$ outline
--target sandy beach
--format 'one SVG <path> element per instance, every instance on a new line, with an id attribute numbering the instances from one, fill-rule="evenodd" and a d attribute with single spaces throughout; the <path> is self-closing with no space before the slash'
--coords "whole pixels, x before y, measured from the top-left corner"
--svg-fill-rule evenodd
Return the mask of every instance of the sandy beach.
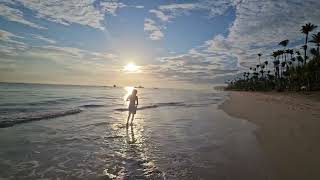
<path id="1" fill-rule="evenodd" d="M 270 161 L 271 165 L 276 173 L 278 179 L 309 179 L 311 180 L 320 179 L 320 154 L 320 145 L 319 141 L 320 137 L 320 108 L 319 93 L 308 95 L 293 93 L 266 93 L 244 92 L 231 92 L 229 99 L 224 102 L 220 107 L 224 111 L 231 116 L 248 120 L 258 126 L 256 133 L 257 138 L 263 150 Z"/>

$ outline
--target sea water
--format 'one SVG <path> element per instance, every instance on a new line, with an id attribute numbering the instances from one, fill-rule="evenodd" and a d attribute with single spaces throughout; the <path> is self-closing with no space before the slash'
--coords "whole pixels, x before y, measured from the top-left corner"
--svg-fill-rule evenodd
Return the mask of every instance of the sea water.
<path id="1" fill-rule="evenodd" d="M 0 83 L 0 178 L 11 179 L 249 179 L 267 179 L 271 177 L 270 169 L 254 134 L 256 127 L 244 120 L 229 117 L 217 106 L 227 98 L 228 93 L 212 90 L 205 90 L 154 89 L 150 88 L 138 89 L 139 104 L 133 125 L 126 126 L 128 112 L 126 98 L 132 89 L 127 87 L 70 86 L 65 85 L 14 84 Z"/>

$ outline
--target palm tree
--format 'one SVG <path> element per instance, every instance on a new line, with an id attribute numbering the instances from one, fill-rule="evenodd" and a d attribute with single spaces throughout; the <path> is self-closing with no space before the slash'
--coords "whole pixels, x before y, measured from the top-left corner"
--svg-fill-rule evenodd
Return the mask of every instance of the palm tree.
<path id="1" fill-rule="evenodd" d="M 282 41 L 278 44 L 285 47 L 288 45 L 289 41 L 288 39 Z"/>
<path id="2" fill-rule="evenodd" d="M 285 63 L 286 61 L 286 55 L 287 53 L 286 48 L 289 42 L 289 40 L 287 39 L 282 41 L 278 44 L 284 47 L 283 52 L 283 53 L 285 57 Z"/>
<path id="3" fill-rule="evenodd" d="M 278 51 L 274 51 L 272 54 L 272 55 L 274 58 L 273 65 L 274 63 L 275 74 L 276 78 L 279 78 L 279 67 L 278 67 L 280 62 L 281 61 L 277 60 L 278 55 L 279 57 L 279 52 Z"/>
<path id="4" fill-rule="evenodd" d="M 286 66 L 286 62 L 282 62 L 281 65 L 281 77 L 283 77 L 284 66 L 285 67 Z"/>
<path id="5" fill-rule="evenodd" d="M 294 58 L 293 57 L 294 51 L 293 49 L 289 49 L 289 52 L 288 52 L 290 55 L 290 59 Z"/>
<path id="6" fill-rule="evenodd" d="M 317 48 L 317 54 L 319 55 L 320 40 L 320 32 L 316 33 L 318 34 L 314 34 L 313 33 L 312 40 L 308 41 L 313 43 L 316 44 Z"/>
<path id="7" fill-rule="evenodd" d="M 297 90 L 306 85 L 307 90 L 320 90 L 320 82 L 318 77 L 320 77 L 320 32 L 312 34 L 312 38 L 308 41 L 308 35 L 318 26 L 308 23 L 301 27 L 301 32 L 305 34 L 305 42 L 301 48 L 304 53 L 299 53 L 300 49 L 292 49 L 288 48 L 289 40 L 284 40 L 279 43 L 282 47 L 278 50 L 275 51 L 270 55 L 274 57 L 273 64 L 274 71 L 269 65 L 268 61 L 261 62 L 262 53 L 256 53 L 259 57 L 259 64 L 250 67 L 248 71 L 242 73 L 232 81 L 229 81 L 228 87 L 231 88 L 246 90 L 271 90 L 275 88 L 279 90 Z M 308 46 L 308 42 L 312 43 L 312 47 Z M 308 58 L 309 54 L 313 58 Z"/>
<path id="8" fill-rule="evenodd" d="M 264 63 L 267 68 L 268 65 L 268 61 L 265 61 Z"/>
<path id="9" fill-rule="evenodd" d="M 306 54 L 308 45 L 307 47 L 307 45 L 304 45 L 300 48 L 303 49 L 305 53 L 304 54 L 304 66 L 306 63 L 306 59 L 307 61 L 308 57 Z"/>
<path id="10" fill-rule="evenodd" d="M 307 54 L 307 48 L 308 38 L 309 32 L 310 32 L 317 28 L 317 26 L 313 24 L 309 23 L 308 23 L 304 25 L 303 25 L 300 31 L 302 31 L 300 32 L 306 35 L 305 41 L 304 60 L 304 64 L 306 64 Z"/>
<path id="11" fill-rule="evenodd" d="M 262 53 L 258 53 L 258 58 L 259 56 L 258 60 L 259 58 L 259 64 L 261 64 L 260 58 L 262 55 Z"/>
<path id="12" fill-rule="evenodd" d="M 243 74 L 244 80 L 246 80 L 246 77 L 247 73 L 245 71 Z"/>
<path id="13" fill-rule="evenodd" d="M 264 70 L 262 68 L 260 71 L 261 75 L 261 79 L 264 78 Z"/>
<path id="14" fill-rule="evenodd" d="M 274 60 L 276 61 L 273 61 L 275 72 L 276 78 L 280 78 L 279 70 L 279 66 L 280 62 L 279 60 Z"/>
<path id="15" fill-rule="evenodd" d="M 313 49 L 310 49 L 310 53 L 314 56 L 318 56 L 318 52 L 315 48 L 311 48 Z"/>
<path id="16" fill-rule="evenodd" d="M 273 52 L 271 56 L 275 57 L 274 58 L 274 60 L 275 62 L 278 55 L 279 54 L 275 51 L 276 52 Z"/>
<path id="17" fill-rule="evenodd" d="M 298 62 L 298 66 L 301 62 L 301 65 L 304 61 L 304 60 L 301 55 L 298 55 L 297 58 Z"/>
<path id="18" fill-rule="evenodd" d="M 283 56 L 284 52 L 283 50 L 278 50 L 277 52 L 279 57 L 281 54 L 281 58 L 283 61 Z M 278 59 L 279 61 L 280 56 Z"/>

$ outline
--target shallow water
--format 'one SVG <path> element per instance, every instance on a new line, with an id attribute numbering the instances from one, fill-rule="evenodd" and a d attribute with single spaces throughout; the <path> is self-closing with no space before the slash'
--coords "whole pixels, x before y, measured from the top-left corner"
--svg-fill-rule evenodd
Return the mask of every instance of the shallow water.
<path id="1" fill-rule="evenodd" d="M 133 124 L 127 128 L 125 124 L 127 116 L 126 104 L 123 100 L 127 91 L 123 88 L 68 86 L 40 85 L 6 84 L 0 84 L 0 122 L 11 122 L 10 127 L 0 128 L 0 178 L 17 179 L 37 179 L 42 178 L 59 179 L 272 179 L 272 173 L 254 135 L 255 126 L 243 120 L 231 118 L 216 107 L 223 101 L 227 94 L 223 92 L 196 91 L 165 89 L 139 89 L 139 108 Z M 65 113 L 70 111 L 77 111 L 77 113 Z"/>

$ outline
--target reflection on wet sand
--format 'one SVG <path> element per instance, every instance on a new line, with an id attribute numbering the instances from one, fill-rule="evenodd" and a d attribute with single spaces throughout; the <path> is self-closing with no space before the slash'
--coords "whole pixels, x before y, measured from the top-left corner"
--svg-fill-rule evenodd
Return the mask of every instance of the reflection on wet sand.
<path id="1" fill-rule="evenodd" d="M 126 140 L 127 144 L 133 144 L 137 141 L 134 136 L 134 131 L 133 126 L 131 123 L 130 127 L 127 126 L 126 131 Z M 129 135 L 129 130 L 130 128 L 130 132 L 131 132 Z"/>
<path id="2" fill-rule="evenodd" d="M 124 151 L 124 157 L 126 157 L 124 160 L 123 166 L 125 177 L 125 178 L 142 179 L 165 179 L 163 173 L 157 169 L 157 168 L 150 158 L 147 156 L 145 147 L 143 145 L 145 140 L 143 137 L 143 133 L 142 135 L 144 129 L 143 124 L 143 118 L 141 118 L 139 122 L 134 125 L 126 126 L 126 136 L 125 141 L 126 145 Z"/>

